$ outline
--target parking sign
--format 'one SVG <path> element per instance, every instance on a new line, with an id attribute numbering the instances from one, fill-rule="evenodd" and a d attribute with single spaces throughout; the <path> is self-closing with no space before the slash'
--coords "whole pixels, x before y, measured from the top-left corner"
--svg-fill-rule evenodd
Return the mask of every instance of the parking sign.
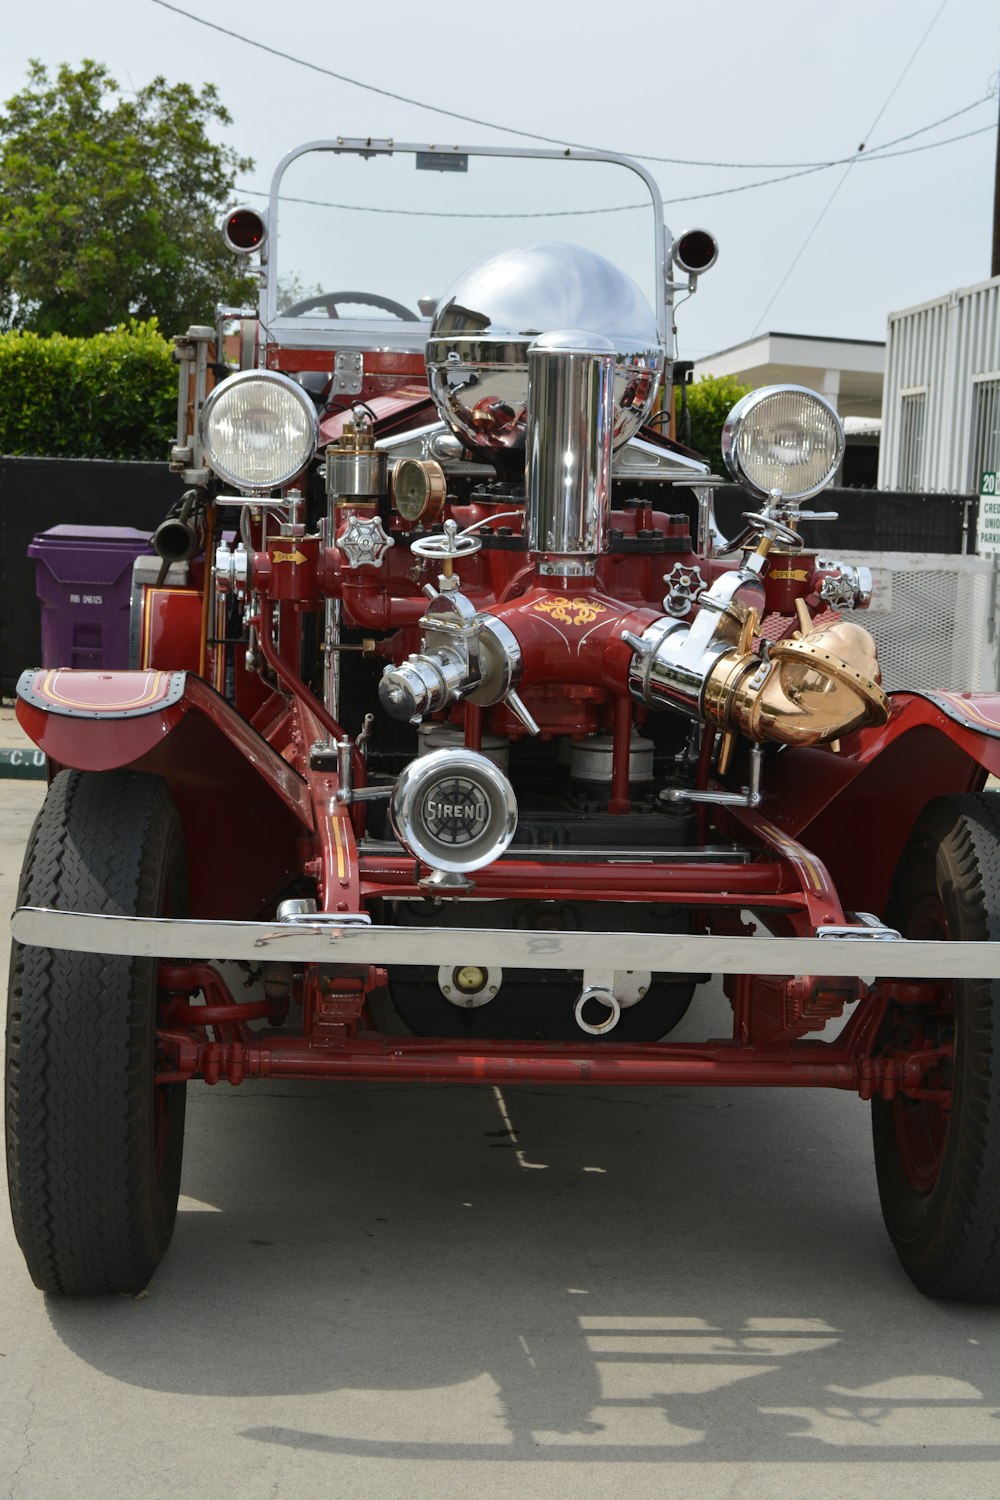
<path id="1" fill-rule="evenodd" d="M 983 471 L 981 477 L 976 549 L 979 555 L 1000 555 L 1000 474 L 995 471 Z"/>

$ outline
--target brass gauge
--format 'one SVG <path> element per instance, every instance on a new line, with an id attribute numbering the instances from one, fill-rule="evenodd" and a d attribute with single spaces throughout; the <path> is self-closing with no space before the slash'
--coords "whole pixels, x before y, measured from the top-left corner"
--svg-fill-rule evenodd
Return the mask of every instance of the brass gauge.
<path id="1" fill-rule="evenodd" d="M 400 516 L 412 523 L 419 521 L 429 524 L 436 520 L 443 510 L 446 497 L 446 481 L 442 466 L 433 460 L 421 460 L 413 458 L 402 458 L 396 462 L 393 477 L 393 503 Z"/>

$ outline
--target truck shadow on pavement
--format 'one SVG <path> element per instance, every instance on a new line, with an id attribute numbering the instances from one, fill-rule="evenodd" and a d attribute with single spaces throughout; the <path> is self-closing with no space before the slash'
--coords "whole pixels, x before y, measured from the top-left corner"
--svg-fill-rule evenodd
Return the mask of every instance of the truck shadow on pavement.
<path id="1" fill-rule="evenodd" d="M 258 1400 L 263 1421 L 239 1429 L 249 1441 L 315 1451 L 389 1458 L 551 1462 L 702 1460 L 996 1461 L 1000 1433 L 999 1310 L 930 1303 L 915 1291 L 898 1266 L 879 1217 L 864 1108 L 848 1097 L 768 1092 L 449 1088 L 343 1084 L 193 1092 L 181 1212 L 173 1246 L 141 1299 L 46 1300 L 51 1324 L 70 1351 L 111 1377 L 146 1389 Z M 325 1394 L 322 1431 L 278 1425 L 268 1397 Z"/>

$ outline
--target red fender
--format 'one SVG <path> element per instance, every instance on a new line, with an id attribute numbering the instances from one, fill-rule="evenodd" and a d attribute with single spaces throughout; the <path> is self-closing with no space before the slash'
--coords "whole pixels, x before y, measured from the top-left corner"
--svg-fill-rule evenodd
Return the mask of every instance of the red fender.
<path id="1" fill-rule="evenodd" d="M 785 750 L 769 759 L 762 786 L 766 799 L 761 809 L 771 821 L 824 859 L 845 908 L 884 915 L 892 877 L 912 825 L 926 804 L 937 796 L 980 791 L 989 774 L 1000 775 L 1000 694 L 898 692 L 890 695 L 891 713 L 884 726 L 862 729 L 844 738 L 840 754 L 825 747 Z"/>
<path id="2" fill-rule="evenodd" d="M 263 912 L 302 870 L 304 839 L 311 852 L 314 825 L 313 806 L 307 782 L 218 694 L 198 676 L 182 672 L 134 671 L 91 672 L 62 669 L 24 671 L 17 685 L 17 718 L 28 735 L 48 755 L 54 771 L 67 767 L 95 773 L 128 768 L 161 776 L 167 783 L 184 824 L 189 856 L 191 915 L 244 918 L 252 911 Z M 226 870 L 225 880 L 218 879 L 219 865 Z"/>

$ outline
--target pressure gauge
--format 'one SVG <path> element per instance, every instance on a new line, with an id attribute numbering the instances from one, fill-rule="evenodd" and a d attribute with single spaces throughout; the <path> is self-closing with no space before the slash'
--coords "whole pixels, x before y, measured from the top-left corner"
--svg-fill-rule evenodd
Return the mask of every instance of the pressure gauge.
<path id="1" fill-rule="evenodd" d="M 436 520 L 443 510 L 446 497 L 446 482 L 442 466 L 433 460 L 402 458 L 396 463 L 393 478 L 393 503 L 400 516 L 412 523 L 419 521 L 429 524 Z"/>

